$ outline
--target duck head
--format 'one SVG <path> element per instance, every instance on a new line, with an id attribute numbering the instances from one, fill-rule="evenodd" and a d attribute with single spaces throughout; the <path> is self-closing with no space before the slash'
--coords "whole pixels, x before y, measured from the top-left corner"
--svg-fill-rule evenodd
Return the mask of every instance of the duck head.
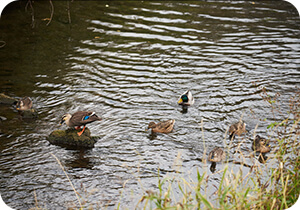
<path id="1" fill-rule="evenodd" d="M 31 99 L 30 98 L 26 96 L 27 97 L 24 97 L 18 101 L 17 100 L 16 106 L 16 110 L 20 111 L 24 111 L 30 109 L 31 109 L 33 104 Z"/>
<path id="2" fill-rule="evenodd" d="M 257 150 L 258 151 L 262 153 L 266 153 L 270 152 L 271 149 L 269 144 L 268 140 L 265 139 L 260 137 L 258 134 L 255 138 L 255 142 Z"/>
<path id="3" fill-rule="evenodd" d="M 22 102 L 21 100 L 17 102 L 16 106 L 16 110 L 21 110 L 24 108 L 21 108 L 25 106 L 24 105 L 23 100 Z"/>
<path id="4" fill-rule="evenodd" d="M 178 104 L 187 103 L 188 101 L 188 96 L 185 94 L 181 96 L 178 102 Z"/>
<path id="5" fill-rule="evenodd" d="M 149 123 L 148 128 L 147 130 L 153 128 L 154 128 L 156 127 L 156 123 L 152 121 L 152 122 Z"/>
<path id="6" fill-rule="evenodd" d="M 71 117 L 71 114 L 64 114 L 61 118 L 60 125 L 62 125 L 65 121 L 68 126 L 69 122 L 69 121 Z"/>

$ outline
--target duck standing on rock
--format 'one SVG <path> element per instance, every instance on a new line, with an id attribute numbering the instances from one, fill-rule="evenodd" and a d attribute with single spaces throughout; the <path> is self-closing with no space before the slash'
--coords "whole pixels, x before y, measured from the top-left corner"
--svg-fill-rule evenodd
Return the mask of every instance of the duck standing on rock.
<path id="1" fill-rule="evenodd" d="M 61 119 L 60 126 L 64 121 L 68 127 L 75 127 L 76 130 L 80 129 L 81 126 L 84 126 L 82 130 L 76 134 L 78 134 L 78 136 L 81 136 L 85 129 L 87 124 L 91 123 L 95 121 L 99 121 L 103 119 L 99 117 L 94 113 L 96 112 L 81 111 L 77 111 L 79 112 L 76 112 L 72 115 L 68 113 L 63 115 Z"/>
<path id="2" fill-rule="evenodd" d="M 149 123 L 148 128 L 148 129 L 152 129 L 152 133 L 170 133 L 173 129 L 175 121 L 173 118 L 172 120 L 168 120 L 159 122 L 158 123 L 152 122 Z"/>
<path id="3" fill-rule="evenodd" d="M 31 99 L 28 97 L 26 96 L 24 97 L 18 101 L 17 101 L 16 105 L 16 109 L 19 111 L 24 111 L 32 109 L 33 103 Z"/>
<path id="4" fill-rule="evenodd" d="M 235 135 L 241 136 L 242 134 L 247 132 L 246 129 L 246 125 L 241 119 L 238 123 L 232 124 L 229 128 L 229 135 L 230 139 L 234 138 Z"/>

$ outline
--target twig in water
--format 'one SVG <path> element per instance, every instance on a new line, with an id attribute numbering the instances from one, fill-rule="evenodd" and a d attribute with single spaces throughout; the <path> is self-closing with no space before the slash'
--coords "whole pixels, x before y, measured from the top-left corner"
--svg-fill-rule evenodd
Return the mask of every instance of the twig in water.
<path id="1" fill-rule="evenodd" d="M 64 168 L 59 160 L 55 155 L 51 153 L 51 154 L 56 160 L 60 166 L 68 180 L 70 184 L 73 189 L 73 190 L 75 193 L 80 206 L 80 209 L 83 209 L 81 202 L 78 195 L 79 194 L 76 190 L 68 176 Z"/>
<path id="2" fill-rule="evenodd" d="M 38 204 L 37 197 L 35 189 L 34 190 L 34 197 L 36 208 L 36 209 L 40 209 L 39 205 Z"/>
<path id="3" fill-rule="evenodd" d="M 1 45 L 0 48 L 4 47 L 6 44 L 6 42 L 4 41 L 0 41 Z"/>
<path id="4" fill-rule="evenodd" d="M 70 1 L 67 1 L 67 6 L 68 18 L 69 24 L 71 24 L 71 20 L 70 11 Z"/>
<path id="5" fill-rule="evenodd" d="M 32 1 L 30 0 L 28 0 L 26 6 L 25 7 L 25 11 L 27 11 L 28 4 L 29 6 L 30 4 L 31 12 L 31 16 L 32 22 L 31 25 L 33 29 L 35 25 L 35 23 L 34 25 L 35 21 L 34 14 L 34 9 L 32 3 Z"/>
<path id="6" fill-rule="evenodd" d="M 46 24 L 48 26 L 52 20 L 54 12 L 54 7 L 52 1 L 53 0 L 49 0 L 49 2 L 51 6 L 51 14 L 49 22 Z"/>

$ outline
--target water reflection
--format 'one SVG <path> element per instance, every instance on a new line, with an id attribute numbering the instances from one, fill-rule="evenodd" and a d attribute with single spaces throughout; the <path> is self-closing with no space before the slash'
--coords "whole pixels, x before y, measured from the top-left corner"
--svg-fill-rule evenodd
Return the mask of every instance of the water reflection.
<path id="1" fill-rule="evenodd" d="M 186 114 L 188 111 L 188 107 L 186 106 L 182 106 L 181 112 L 182 114 Z"/>
<path id="2" fill-rule="evenodd" d="M 93 168 L 93 164 L 88 156 L 89 155 L 89 151 L 85 149 L 85 150 L 80 149 L 78 150 L 74 150 L 73 153 L 72 158 L 68 160 L 65 160 L 65 166 L 69 168 L 82 168 L 91 169 Z"/>
<path id="3" fill-rule="evenodd" d="M 213 174 L 216 170 L 216 162 L 212 162 L 210 168 L 210 170 Z"/>
<path id="4" fill-rule="evenodd" d="M 37 106 L 38 119 L 28 122 L 18 119 L 13 107 L 0 105 L 0 115 L 7 119 L 0 122 L 2 134 L 0 144 L 1 153 L 0 166 L 2 175 L 0 185 L 9 190 L 1 193 L 2 198 L 15 209 L 34 206 L 32 190 L 36 189 L 39 201 L 43 201 L 48 209 L 63 209 L 60 204 L 74 202 L 74 195 L 64 175 L 49 153 L 55 154 L 66 167 L 74 185 L 78 190 L 82 184 L 87 190 L 98 189 L 89 199 L 90 204 L 109 203 L 109 209 L 114 209 L 119 200 L 120 190 L 124 189 L 120 208 L 134 208 L 144 189 L 153 189 L 157 184 L 157 172 L 159 168 L 162 174 L 189 173 L 196 179 L 195 171 L 205 172 L 209 167 L 200 160 L 206 149 L 229 144 L 228 138 L 224 136 L 229 125 L 242 116 L 250 128 L 246 136 L 235 138 L 231 149 L 229 162 L 236 171 L 241 164 L 247 173 L 252 165 L 253 158 L 249 157 L 252 142 L 249 138 L 254 132 L 269 135 L 266 126 L 284 116 L 273 116 L 259 94 L 262 88 L 266 86 L 271 96 L 280 91 L 283 100 L 288 101 L 300 79 L 299 68 L 299 15 L 288 3 L 256 2 L 254 6 L 249 2 L 158 2 L 139 1 L 121 2 L 83 2 L 73 1 L 71 5 L 72 24 L 66 24 L 65 2 L 55 2 L 55 17 L 47 28 L 41 19 L 48 16 L 49 7 L 48 2 L 35 3 L 36 29 L 30 28 L 31 18 L 21 3 L 1 16 L 1 25 L 6 45 L 1 50 L 2 63 L 0 82 L 1 91 L 13 97 L 31 96 Z M 100 124 L 88 126 L 92 134 L 101 138 L 91 150 L 70 150 L 49 144 L 45 138 L 58 127 L 59 117 L 67 111 L 73 113 L 80 110 L 95 111 L 104 119 Z M 159 121 L 163 119 L 176 119 L 176 127 L 173 133 L 153 136 L 143 130 L 150 121 Z M 191 89 L 196 103 L 187 110 L 179 108 L 176 101 L 181 92 Z M 237 147 L 243 152 L 244 159 L 234 152 Z M 174 163 L 179 150 L 181 162 Z M 223 164 L 218 164 L 216 170 L 222 170 Z M 211 182 L 216 185 L 220 179 L 216 178 Z"/>

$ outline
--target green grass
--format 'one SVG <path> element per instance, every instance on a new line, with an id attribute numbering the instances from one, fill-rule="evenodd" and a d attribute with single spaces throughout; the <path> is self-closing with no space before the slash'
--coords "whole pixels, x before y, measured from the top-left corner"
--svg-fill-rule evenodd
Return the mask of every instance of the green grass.
<path id="1" fill-rule="evenodd" d="M 221 176 L 220 182 L 213 200 L 209 199 L 206 192 L 208 186 L 206 181 L 210 176 L 206 173 L 201 174 L 197 170 L 197 181 L 190 181 L 186 180 L 180 176 L 176 177 L 170 177 L 158 178 L 157 191 L 146 191 L 137 205 L 137 209 L 229 209 L 286 209 L 293 205 L 297 200 L 299 196 L 300 187 L 299 170 L 300 166 L 299 147 L 297 140 L 292 137 L 284 140 L 278 138 L 277 142 L 279 147 L 272 158 L 266 161 L 273 161 L 278 164 L 270 169 L 266 168 L 266 165 L 254 165 L 250 172 L 244 175 L 242 169 L 237 173 L 231 170 L 228 162 L 222 165 L 223 169 L 219 172 Z M 180 194 L 175 201 L 172 197 L 172 192 L 179 192 Z M 265 174 L 265 179 L 260 178 Z M 286 149 L 287 145 L 289 145 L 289 149 Z"/>
<path id="2" fill-rule="evenodd" d="M 273 133 L 271 141 L 273 147 L 269 158 L 260 163 L 254 155 L 246 157 L 240 150 L 240 144 L 236 147 L 236 151 L 240 153 L 242 160 L 252 158 L 252 165 L 244 163 L 246 161 L 239 162 L 229 161 L 218 164 L 218 171 L 212 174 L 208 172 L 209 166 L 204 155 L 201 165 L 201 174 L 198 169 L 191 177 L 186 178 L 186 174 L 182 173 L 173 173 L 162 176 L 159 169 L 157 175 L 157 186 L 153 189 L 145 189 L 139 200 L 135 205 L 137 209 L 205 209 L 265 209 L 269 210 L 276 209 L 286 209 L 292 206 L 298 199 L 300 192 L 300 179 L 299 175 L 300 161 L 300 145 L 299 141 L 300 133 L 300 91 L 297 91 L 289 102 L 289 111 L 287 111 L 288 117 L 280 122 L 273 122 L 268 127 L 269 131 Z M 73 189 L 79 204 L 78 207 L 71 207 L 68 209 L 93 209 L 93 206 L 87 201 L 77 192 L 59 160 L 54 155 L 54 157 L 63 170 Z M 280 110 L 279 103 L 269 103 L 269 97 L 263 98 L 270 106 L 274 115 Z M 120 200 L 115 207 L 121 210 L 123 191 L 128 180 L 124 182 L 123 189 L 120 196 Z M 218 177 L 219 181 L 212 186 L 208 183 L 212 176 Z M 35 209 L 43 209 L 38 203 L 36 196 L 34 194 L 36 203 Z M 232 144 L 231 141 L 227 146 L 229 155 Z M 203 134 L 204 154 L 206 153 L 204 137 Z M 136 178 L 141 185 L 142 184 L 137 174 Z M 203 133 L 203 121 L 200 125 Z M 177 161 L 180 159 L 180 154 L 178 154 Z M 103 209 L 108 208 L 105 205 Z"/>
<path id="3" fill-rule="evenodd" d="M 211 177 L 204 171 L 202 175 L 197 170 L 197 180 L 193 181 L 184 179 L 181 175 L 169 177 L 167 175 L 163 178 L 158 177 L 157 191 L 146 191 L 140 200 L 137 205 L 137 209 L 269 209 L 286 209 L 292 206 L 298 199 L 300 192 L 300 179 L 299 175 L 300 161 L 299 153 L 300 149 L 299 141 L 300 133 L 299 123 L 300 119 L 300 94 L 299 89 L 289 101 L 289 106 L 288 117 L 280 122 L 273 122 L 267 127 L 277 137 L 272 141 L 276 147 L 275 151 L 271 152 L 273 156 L 265 161 L 271 163 L 272 168 L 268 168 L 268 164 L 254 162 L 248 173 L 244 174 L 242 169 L 243 163 L 238 173 L 231 168 L 232 164 L 228 163 L 221 164 L 223 168 L 218 172 L 220 175 L 220 180 L 213 198 L 207 196 L 208 187 L 207 180 Z M 263 93 L 262 98 L 269 103 L 274 116 L 279 109 L 277 100 L 271 103 L 267 94 Z M 203 161 L 203 167 L 207 166 L 205 158 Z M 179 192 L 175 198 L 175 192 Z M 275 102 L 278 105 L 274 106 Z"/>

